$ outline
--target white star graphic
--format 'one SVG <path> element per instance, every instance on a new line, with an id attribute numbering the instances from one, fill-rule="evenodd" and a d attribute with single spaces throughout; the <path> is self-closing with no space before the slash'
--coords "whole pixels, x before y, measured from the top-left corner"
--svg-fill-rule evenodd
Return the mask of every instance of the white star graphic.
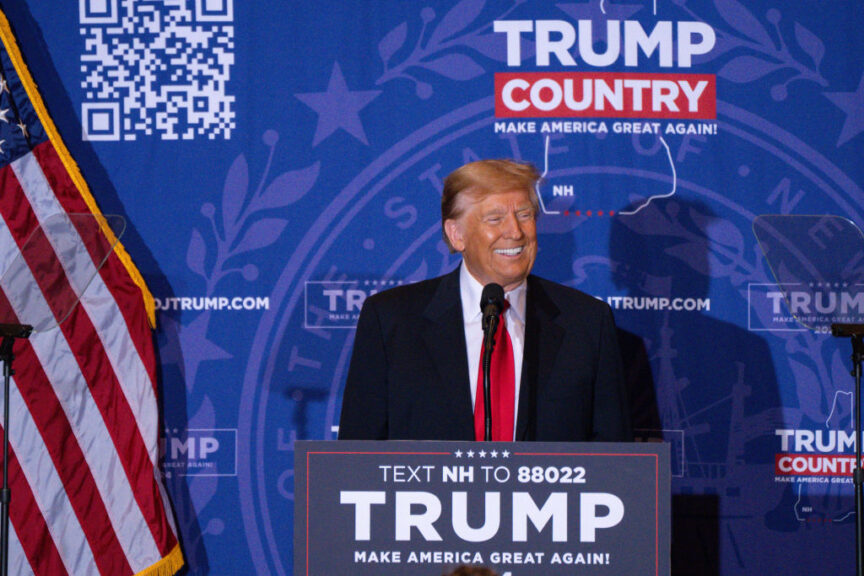
<path id="1" fill-rule="evenodd" d="M 457 450 L 454 454 L 456 458 L 461 458 L 463 453 L 462 452 L 461 450 Z"/>
<path id="2" fill-rule="evenodd" d="M 473 450 L 470 450 L 466 453 L 468 458 L 473 458 L 474 454 Z"/>
<path id="3" fill-rule="evenodd" d="M 295 97 L 314 110 L 318 115 L 318 122 L 313 142 L 313 148 L 340 128 L 364 144 L 368 143 L 359 113 L 365 107 L 381 93 L 381 91 L 350 91 L 337 61 L 333 67 L 326 91 L 322 92 L 295 94 Z"/>
<path id="4" fill-rule="evenodd" d="M 486 454 L 486 451 L 484 450 L 482 450 L 478 453 L 480 458 L 485 458 Z"/>
<path id="5" fill-rule="evenodd" d="M 823 95 L 827 98 L 845 114 L 845 120 L 838 139 L 837 146 L 841 146 L 864 131 L 864 75 L 862 75 L 857 88 L 855 92 L 840 92 L 826 93 Z"/>

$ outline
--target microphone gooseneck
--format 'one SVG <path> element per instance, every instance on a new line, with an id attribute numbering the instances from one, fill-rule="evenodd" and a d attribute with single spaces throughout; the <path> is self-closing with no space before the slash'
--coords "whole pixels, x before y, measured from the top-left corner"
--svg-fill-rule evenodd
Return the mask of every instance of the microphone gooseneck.
<path id="1" fill-rule="evenodd" d="M 499 284 L 491 283 L 483 287 L 480 304 L 483 316 L 482 323 L 484 334 L 484 351 L 482 359 L 483 373 L 484 425 L 484 441 L 491 441 L 492 437 L 491 390 L 490 372 L 492 353 L 495 344 L 494 337 L 497 330 L 500 315 L 504 308 L 504 290 Z"/>

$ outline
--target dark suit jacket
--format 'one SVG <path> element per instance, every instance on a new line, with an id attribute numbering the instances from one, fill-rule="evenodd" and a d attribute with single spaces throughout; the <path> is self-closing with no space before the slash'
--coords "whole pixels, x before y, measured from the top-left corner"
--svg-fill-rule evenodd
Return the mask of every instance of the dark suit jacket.
<path id="1" fill-rule="evenodd" d="M 368 298 L 361 311 L 344 395 L 339 430 L 340 439 L 474 440 L 474 428 L 458 269 L 441 277 L 381 292 Z M 611 309 L 604 303 L 579 291 L 530 275 L 527 280 L 525 344 L 515 440 L 558 441 L 630 441 L 631 435 L 622 366 Z"/>

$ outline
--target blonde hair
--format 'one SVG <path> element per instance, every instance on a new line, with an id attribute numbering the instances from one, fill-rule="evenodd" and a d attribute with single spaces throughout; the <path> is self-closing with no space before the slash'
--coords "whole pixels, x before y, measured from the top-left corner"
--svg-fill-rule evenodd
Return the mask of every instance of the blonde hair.
<path id="1" fill-rule="evenodd" d="M 541 177 L 538 171 L 532 164 L 503 159 L 490 159 L 477 161 L 466 164 L 452 172 L 445 178 L 441 201 L 442 235 L 451 253 L 455 251 L 447 235 L 443 225 L 446 220 L 458 218 L 464 209 L 464 202 L 460 202 L 458 198 L 469 195 L 476 199 L 481 199 L 491 193 L 519 190 L 527 190 L 536 216 L 539 212 L 539 202 L 534 191 L 534 187 Z"/>

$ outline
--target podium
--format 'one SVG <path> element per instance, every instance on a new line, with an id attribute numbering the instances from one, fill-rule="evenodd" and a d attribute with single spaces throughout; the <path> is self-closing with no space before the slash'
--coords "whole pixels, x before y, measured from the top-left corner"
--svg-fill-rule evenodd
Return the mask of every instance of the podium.
<path id="1" fill-rule="evenodd" d="M 295 443 L 295 576 L 442 574 L 460 565 L 483 565 L 504 576 L 585 574 L 667 576 L 670 572 L 670 498 L 669 445 L 661 443 L 537 443 L 402 441 L 303 441 Z"/>

